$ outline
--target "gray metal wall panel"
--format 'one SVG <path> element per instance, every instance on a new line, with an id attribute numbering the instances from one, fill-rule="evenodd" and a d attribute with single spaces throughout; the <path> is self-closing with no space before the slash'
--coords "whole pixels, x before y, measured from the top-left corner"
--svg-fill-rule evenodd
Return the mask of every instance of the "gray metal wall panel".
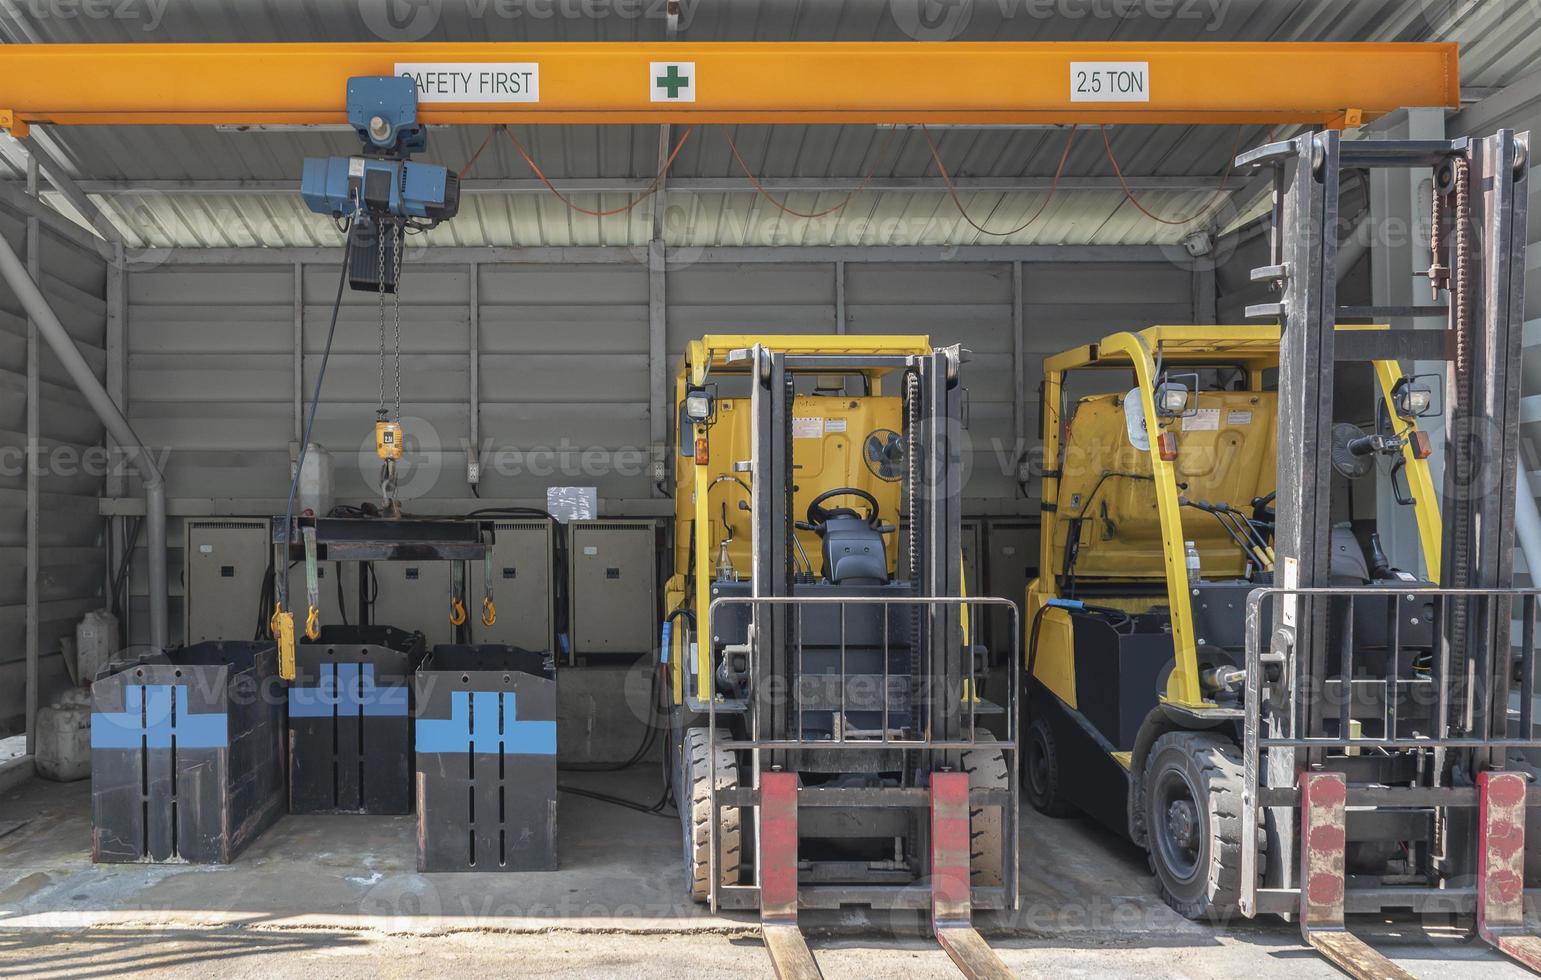
<path id="1" fill-rule="evenodd" d="M 637 264 L 575 265 L 480 264 L 476 276 L 483 499 L 541 497 L 549 484 L 594 485 L 605 498 L 649 497 L 649 283 L 641 255 Z M 294 275 L 292 266 L 211 265 L 155 268 L 130 275 L 129 391 L 131 420 L 151 445 L 172 447 L 166 468 L 171 497 L 280 498 L 287 491 L 288 447 L 294 436 Z M 850 333 L 924 333 L 939 345 L 961 343 L 974 353 L 967 370 L 972 449 L 967 497 L 1017 499 L 1014 372 L 1012 264 L 949 262 L 905 264 L 847 262 L 845 322 Z M 402 307 L 403 407 L 408 439 L 420 449 L 403 481 L 415 493 L 462 499 L 470 417 L 471 266 L 411 268 Z M 706 333 L 835 333 L 838 301 L 835 263 L 692 263 L 688 249 L 671 255 L 665 278 L 667 378 L 671 381 L 686 342 Z M 1117 330 L 1192 319 L 1189 272 L 1167 264 L 1025 265 L 1023 270 L 1025 379 L 1029 445 L 1036 445 L 1036 390 L 1043 355 Z M 377 467 L 371 428 L 378 394 L 378 314 L 372 297 L 348 293 L 339 323 L 314 437 L 333 454 L 339 500 L 373 498 Z M 304 267 L 304 398 L 315 382 L 336 283 L 336 266 Z"/>
<path id="2" fill-rule="evenodd" d="M 96 501 L 103 489 L 102 455 L 87 451 L 102 444 L 102 426 L 47 347 L 41 350 L 39 569 L 39 632 L 41 701 L 45 704 L 69 683 L 58 645 L 82 614 L 103 604 L 102 522 L 96 515 Z M 26 388 L 27 324 L 15 295 L 0 283 L 0 734 L 22 730 L 24 710 L 26 594 Z M 106 266 L 102 259 L 53 234 L 44 226 L 40 232 L 41 288 L 88 362 L 101 372 L 105 366 Z M 0 232 L 25 255 L 25 220 L 0 208 Z"/>
<path id="3" fill-rule="evenodd" d="M 648 288 L 644 265 L 528 266 L 487 264 L 477 270 L 482 445 L 502 451 L 484 466 L 484 496 L 539 496 L 551 482 L 596 483 L 604 496 L 648 496 L 651 479 L 640 467 L 610 465 L 647 448 Z M 175 447 L 168 468 L 172 496 L 278 496 L 286 489 L 286 448 L 293 435 L 293 272 L 291 267 L 181 266 L 132 275 L 131 417 L 150 442 Z M 925 333 L 939 344 L 961 343 L 975 354 L 967 373 L 975 454 L 969 496 L 1011 496 L 1016 386 L 1011 364 L 1013 311 L 1010 263 L 846 264 L 846 326 L 851 333 Z M 469 436 L 469 267 L 422 267 L 409 271 L 402 312 L 403 406 L 410 434 L 438 465 L 429 493 L 463 497 L 464 446 Z M 837 301 L 834 263 L 692 264 L 686 251 L 667 271 L 666 345 L 670 377 L 686 342 L 707 332 L 834 333 Z M 1191 319 L 1191 282 L 1186 270 L 1160 264 L 1027 266 L 1023 271 L 1025 392 L 1034 393 L 1041 355 L 1115 330 Z M 374 478 L 369 429 L 378 395 L 378 315 L 372 297 L 347 292 L 314 434 L 336 457 L 340 496 L 367 493 Z M 335 277 L 333 267 L 306 267 L 304 289 L 305 392 L 307 399 L 319 364 Z M 1030 405 L 1029 430 L 1036 426 L 1036 403 Z M 394 400 L 393 378 L 387 375 L 387 400 Z"/>

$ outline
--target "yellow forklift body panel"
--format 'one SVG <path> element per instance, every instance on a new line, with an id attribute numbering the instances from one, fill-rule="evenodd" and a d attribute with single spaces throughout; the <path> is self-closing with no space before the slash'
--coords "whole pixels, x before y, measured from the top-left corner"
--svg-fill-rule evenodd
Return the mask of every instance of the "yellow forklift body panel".
<path id="1" fill-rule="evenodd" d="M 1280 329 L 1277 325 L 1153 326 L 1142 331 L 1118 333 L 1045 359 L 1042 420 L 1043 457 L 1048 463 L 1042 481 L 1041 578 L 1028 584 L 1024 612 L 1028 630 L 1040 606 L 1058 595 L 1056 583 L 1072 533 L 1077 533 L 1076 579 L 1164 580 L 1175 658 L 1162 698 L 1168 704 L 1199 712 L 1216 706 L 1201 691 L 1184 542 L 1195 540 L 1206 576 L 1240 578 L 1248 561 L 1215 521 L 1183 522 L 1180 498 L 1249 502 L 1275 489 L 1277 396 L 1264 388 L 1264 372 L 1278 367 Z M 1221 366 L 1242 368 L 1248 377 L 1245 392 L 1200 391 L 1182 416 L 1160 417 L 1155 407 L 1158 361 L 1190 368 Z M 1077 708 L 1073 636 L 1069 614 L 1053 608 L 1043 615 L 1031 673 L 1069 707 Z M 1410 448 L 1403 451 L 1427 577 L 1437 583 L 1441 529 L 1436 497 L 1426 459 L 1417 459 Z M 1101 394 L 1077 400 L 1068 419 L 1060 416 L 1066 373 L 1089 368 L 1112 368 L 1131 372 L 1134 388 L 1126 394 Z M 1132 445 L 1124 401 L 1138 396 L 1151 451 Z M 1387 399 L 1403 368 L 1394 361 L 1373 362 L 1381 397 Z M 1151 608 L 1152 600 L 1099 597 L 1097 603 L 1136 612 Z M 1175 458 L 1167 461 L 1155 448 L 1163 434 L 1175 440 Z M 1384 325 L 1339 325 L 1339 331 L 1390 329 Z"/>
<path id="2" fill-rule="evenodd" d="M 749 361 L 737 355 L 758 345 L 783 354 L 925 356 L 934 351 L 928 337 L 912 335 L 779 335 L 719 334 L 690 342 L 675 378 L 675 528 L 674 573 L 665 588 L 669 611 L 688 608 L 704 619 L 724 540 L 736 577 L 747 578 L 751 571 L 752 513 L 739 507 L 750 502 L 750 475 L 738 473 L 733 466 L 752 457 L 750 398 L 724 391 L 714 401 L 713 417 L 706 425 L 688 423 L 679 412 L 689 389 L 746 376 Z M 878 501 L 881 520 L 897 525 L 904 474 L 878 473 L 865 459 L 864 445 L 869 435 L 904 432 L 903 397 L 883 394 L 882 382 L 892 369 L 874 370 L 854 363 L 848 371 L 834 365 L 820 370 L 819 375 L 863 377 L 862 394 L 797 394 L 793 401 L 792 438 L 794 471 L 797 475 L 791 513 L 800 521 L 810 501 L 827 490 L 846 486 L 867 490 Z M 683 658 L 696 656 L 697 699 L 709 696 L 709 644 L 686 650 L 683 630 L 672 630 L 670 658 L 672 694 L 676 705 L 685 701 Z M 796 561 L 806 555 L 815 575 L 822 574 L 822 551 L 817 534 L 797 529 Z M 900 547 L 890 546 L 887 557 L 889 573 L 895 572 Z M 860 499 L 836 499 L 830 504 L 865 508 Z"/>

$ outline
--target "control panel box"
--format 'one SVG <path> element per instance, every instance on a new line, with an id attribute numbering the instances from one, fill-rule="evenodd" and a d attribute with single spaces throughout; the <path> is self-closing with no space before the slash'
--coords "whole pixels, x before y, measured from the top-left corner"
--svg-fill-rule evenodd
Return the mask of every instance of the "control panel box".
<path id="1" fill-rule="evenodd" d="M 251 640 L 255 634 L 270 551 L 270 525 L 267 520 L 222 518 L 202 519 L 187 518 L 184 524 L 184 644 L 194 644 L 209 641 Z"/>
<path id="2" fill-rule="evenodd" d="M 570 587 L 569 591 L 572 649 L 575 656 L 647 654 L 657 645 L 660 617 L 657 605 L 657 535 L 655 525 L 649 522 L 579 521 L 568 524 Z"/>
<path id="3" fill-rule="evenodd" d="M 429 646 L 454 642 L 454 628 L 450 622 L 450 580 L 451 562 L 444 560 L 419 561 L 375 561 L 363 573 L 372 574 L 373 596 L 370 622 L 375 625 L 395 627 L 406 632 L 422 632 Z M 467 594 L 467 614 L 473 624 L 479 612 L 480 592 Z"/>
<path id="4" fill-rule="evenodd" d="M 480 644 L 502 644 L 538 652 L 552 652 L 554 641 L 555 581 L 553 574 L 553 525 L 547 520 L 503 520 L 494 522 L 491 561 L 471 561 L 468 601 L 472 617 L 473 633 Z M 497 612 L 496 622 L 489 628 L 480 622 L 481 600 L 488 565 L 493 575 L 493 597 Z"/>

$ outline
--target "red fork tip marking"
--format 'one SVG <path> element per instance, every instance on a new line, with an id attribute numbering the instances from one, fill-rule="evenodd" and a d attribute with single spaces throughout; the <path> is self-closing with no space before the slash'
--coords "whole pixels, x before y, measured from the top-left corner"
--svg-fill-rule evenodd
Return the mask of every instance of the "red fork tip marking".
<path id="1" fill-rule="evenodd" d="M 1309 786 L 1310 800 L 1313 807 L 1337 806 L 1346 803 L 1346 781 L 1334 775 L 1307 776 Z"/>
<path id="2" fill-rule="evenodd" d="M 1511 807 L 1520 805 L 1524 802 L 1526 794 L 1526 782 L 1523 776 L 1516 773 L 1485 773 L 1488 797 L 1491 803 L 1498 806 Z"/>

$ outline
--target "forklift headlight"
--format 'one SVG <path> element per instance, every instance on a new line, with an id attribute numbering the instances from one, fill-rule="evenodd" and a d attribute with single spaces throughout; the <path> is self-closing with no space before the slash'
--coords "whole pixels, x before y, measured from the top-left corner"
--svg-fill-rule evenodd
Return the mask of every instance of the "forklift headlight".
<path id="1" fill-rule="evenodd" d="M 1428 376 L 1401 378 L 1393 388 L 1392 395 L 1393 406 L 1396 413 L 1404 421 L 1437 414 L 1436 401 L 1432 384 L 1428 383 Z"/>
<path id="2" fill-rule="evenodd" d="M 687 392 L 684 402 L 684 412 L 687 418 L 694 423 L 703 424 L 709 421 L 712 414 L 713 401 L 711 393 L 704 389 L 693 389 Z"/>
<path id="3" fill-rule="evenodd" d="M 1167 383 L 1163 385 L 1158 392 L 1157 405 L 1158 414 L 1169 417 L 1181 416 L 1187 411 L 1189 396 L 1188 390 L 1183 385 Z"/>

